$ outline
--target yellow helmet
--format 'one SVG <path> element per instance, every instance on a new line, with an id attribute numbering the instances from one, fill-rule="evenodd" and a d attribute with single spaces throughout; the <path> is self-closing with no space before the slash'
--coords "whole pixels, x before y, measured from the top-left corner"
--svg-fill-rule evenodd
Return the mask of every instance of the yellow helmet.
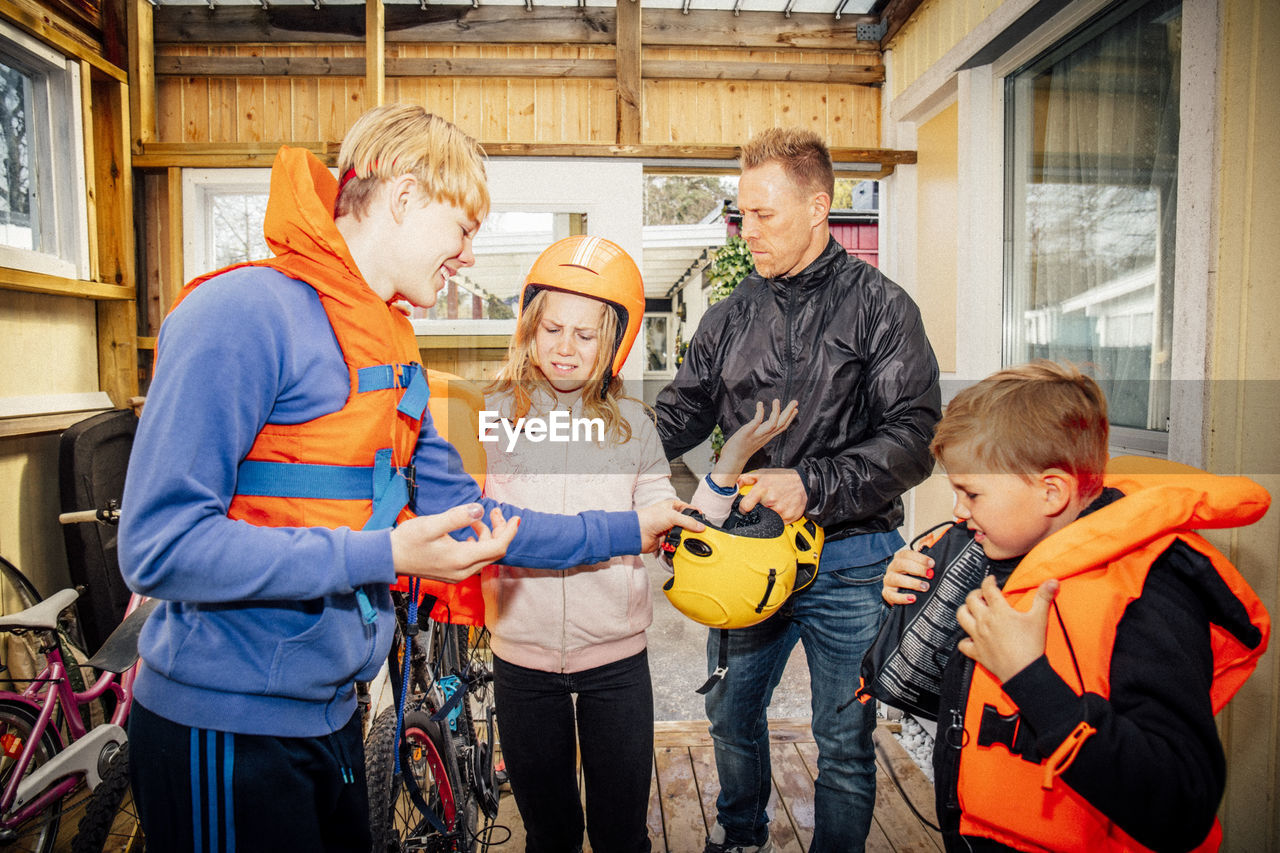
<path id="1" fill-rule="evenodd" d="M 675 527 L 669 532 L 663 546 L 674 568 L 674 575 L 663 585 L 664 592 L 675 608 L 696 622 L 715 628 L 740 628 L 757 624 L 772 615 L 792 593 L 809 585 L 816 574 L 824 538 L 823 528 L 805 517 L 788 524 L 773 510 L 759 504 L 746 514 L 739 511 L 740 494 L 723 526 L 710 525 L 696 510 L 685 510 L 706 525 L 704 532 L 694 533 Z"/>

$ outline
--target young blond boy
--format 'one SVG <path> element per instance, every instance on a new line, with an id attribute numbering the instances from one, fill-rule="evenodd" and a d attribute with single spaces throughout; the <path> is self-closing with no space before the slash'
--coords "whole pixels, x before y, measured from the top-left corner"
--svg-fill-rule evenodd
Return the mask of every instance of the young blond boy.
<path id="1" fill-rule="evenodd" d="M 1002 370 L 955 396 L 930 445 L 956 493 L 955 515 L 988 557 L 987 576 L 956 614 L 964 634 L 944 669 L 934 755 L 936 806 L 947 850 L 1215 850 L 1221 833 L 1214 817 L 1225 781 L 1225 761 L 1213 717 L 1250 674 L 1267 643 L 1270 618 L 1245 580 L 1194 528 L 1245 526 L 1261 517 L 1270 503 L 1267 492 L 1244 477 L 1219 477 L 1172 463 L 1123 457 L 1107 463 L 1107 403 L 1096 383 L 1073 368 L 1043 361 Z M 896 555 L 885 576 L 883 596 L 890 604 L 905 603 L 927 588 L 936 566 L 923 555 L 906 549 Z"/>

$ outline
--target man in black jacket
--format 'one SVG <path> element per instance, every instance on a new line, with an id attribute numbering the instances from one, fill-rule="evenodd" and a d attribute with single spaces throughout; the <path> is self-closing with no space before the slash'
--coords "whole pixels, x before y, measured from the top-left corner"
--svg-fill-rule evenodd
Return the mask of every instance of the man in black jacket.
<path id="1" fill-rule="evenodd" d="M 826 542 L 817 579 L 771 618 L 751 628 L 709 632 L 708 670 L 728 666 L 722 680 L 706 695 L 721 790 L 706 853 L 765 853 L 772 850 L 765 808 L 771 791 L 767 709 L 792 647 L 803 641 L 810 673 L 813 730 L 819 749 L 812 851 L 843 853 L 862 849 L 870 824 L 875 795 L 874 704 L 854 704 L 838 712 L 857 686 L 860 662 L 881 621 L 880 580 L 891 555 L 901 546 L 902 494 L 925 478 L 933 467 L 928 446 L 941 410 L 937 365 L 916 305 L 901 288 L 862 261 L 850 257 L 830 235 L 827 222 L 835 182 L 830 155 L 822 139 L 808 131 L 769 129 L 743 147 L 738 198 L 744 236 L 757 269 L 703 317 L 675 379 L 657 398 L 658 428 L 670 459 L 700 444 L 717 424 L 728 435 L 753 417 L 756 400 L 800 401 L 794 425 L 753 457 L 741 481 L 754 484 L 743 508 L 762 502 L 790 521 L 804 515 L 825 527 Z"/>

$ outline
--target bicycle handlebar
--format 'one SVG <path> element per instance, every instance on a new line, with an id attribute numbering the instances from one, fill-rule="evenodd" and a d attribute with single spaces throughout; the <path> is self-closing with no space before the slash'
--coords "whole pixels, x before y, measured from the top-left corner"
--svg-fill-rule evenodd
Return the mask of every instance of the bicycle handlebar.
<path id="1" fill-rule="evenodd" d="M 118 524 L 120 517 L 121 511 L 117 502 L 113 499 L 103 508 L 67 512 L 59 514 L 58 521 L 64 525 L 83 523 L 101 522 L 107 524 Z"/>

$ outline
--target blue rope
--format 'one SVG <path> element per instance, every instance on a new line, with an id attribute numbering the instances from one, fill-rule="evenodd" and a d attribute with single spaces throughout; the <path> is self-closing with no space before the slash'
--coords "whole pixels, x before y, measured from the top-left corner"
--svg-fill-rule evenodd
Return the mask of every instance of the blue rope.
<path id="1" fill-rule="evenodd" d="M 398 703 L 395 736 L 393 741 L 394 759 L 394 773 L 400 775 L 400 741 L 403 734 L 403 723 L 406 700 L 410 682 L 410 673 L 413 637 L 417 630 L 418 614 L 418 602 L 420 579 L 415 577 L 410 579 L 409 599 L 407 613 L 402 664 L 402 684 Z"/>

